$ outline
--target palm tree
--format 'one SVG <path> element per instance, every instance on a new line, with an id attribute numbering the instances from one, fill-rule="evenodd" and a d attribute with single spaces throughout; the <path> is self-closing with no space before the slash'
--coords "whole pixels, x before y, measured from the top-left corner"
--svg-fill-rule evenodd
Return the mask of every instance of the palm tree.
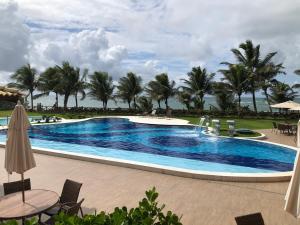
<path id="1" fill-rule="evenodd" d="M 138 98 L 139 108 L 141 108 L 142 111 L 146 112 L 150 112 L 152 109 L 153 108 L 152 99 L 145 96 L 142 96 Z"/>
<path id="2" fill-rule="evenodd" d="M 297 92 L 293 91 L 293 89 L 287 84 L 277 81 L 275 81 L 273 85 L 272 85 L 270 89 L 271 93 L 270 95 L 270 99 L 272 103 L 279 103 L 284 102 L 289 100 L 293 100 L 297 95 Z"/>
<path id="3" fill-rule="evenodd" d="M 161 109 L 161 101 L 162 101 L 164 97 L 162 93 L 159 91 L 161 91 L 160 89 L 160 85 L 155 81 L 150 81 L 146 87 L 145 88 L 146 93 L 150 96 L 150 98 L 156 101 L 157 101 L 159 109 Z"/>
<path id="4" fill-rule="evenodd" d="M 75 107 L 78 108 L 78 96 L 79 92 L 81 95 L 81 99 L 79 100 L 84 100 L 86 96 L 85 90 L 87 87 L 86 76 L 87 78 L 88 70 L 86 69 L 84 69 L 82 76 L 80 73 L 80 68 L 76 68 L 75 72 L 76 76 L 76 81 L 74 85 L 74 87 L 72 93 L 74 95 L 75 99 Z"/>
<path id="5" fill-rule="evenodd" d="M 238 98 L 238 113 L 240 116 L 241 108 L 241 95 L 246 91 L 247 83 L 247 73 L 246 69 L 243 65 L 239 64 L 231 64 L 233 65 L 228 65 L 228 69 L 223 69 L 218 71 L 221 72 L 223 74 L 224 78 L 221 79 L 225 81 L 226 81 L 228 85 L 229 90 L 233 92 Z"/>
<path id="6" fill-rule="evenodd" d="M 175 81 L 171 80 L 170 81 L 167 73 L 163 73 L 155 76 L 155 80 L 152 82 L 155 82 L 158 88 L 158 92 L 160 96 L 164 99 L 166 108 L 168 108 L 168 100 L 169 98 L 174 96 L 176 92 L 175 83 L 176 85 Z"/>
<path id="7" fill-rule="evenodd" d="M 213 87 L 214 93 L 216 97 L 216 101 L 218 106 L 220 110 L 224 113 L 227 111 L 230 111 L 236 107 L 234 96 L 234 92 L 231 90 L 230 89 L 230 84 L 221 82 L 215 82 L 213 85 Z"/>
<path id="8" fill-rule="evenodd" d="M 270 102 L 268 90 L 274 85 L 274 81 L 276 84 L 277 80 L 275 78 L 277 74 L 285 74 L 285 72 L 281 70 L 284 68 L 281 63 L 276 65 L 272 63 L 269 63 L 269 64 L 260 69 L 259 73 L 258 73 L 260 78 L 259 81 L 259 85 L 263 91 L 264 96 L 265 95 L 267 103 L 268 103 L 270 112 L 272 113 L 271 103 Z"/>
<path id="9" fill-rule="evenodd" d="M 94 99 L 102 101 L 102 105 L 104 110 L 108 109 L 107 108 L 107 103 L 109 99 L 113 99 L 113 93 L 115 86 L 113 83 L 112 77 L 107 74 L 109 73 L 99 71 L 95 71 L 93 75 L 90 76 L 90 80 L 89 87 L 90 92 L 88 94 Z"/>
<path id="10" fill-rule="evenodd" d="M 77 85 L 78 80 L 79 80 L 77 71 L 71 66 L 69 62 L 65 61 L 64 61 L 61 66 L 56 65 L 56 67 L 55 67 L 58 73 L 61 78 L 61 82 L 60 86 L 62 93 L 64 96 L 64 107 L 66 110 L 67 106 L 69 97 L 73 94 L 75 90 L 75 86 Z"/>
<path id="11" fill-rule="evenodd" d="M 10 83 L 7 85 L 10 87 L 14 87 L 20 90 L 24 91 L 28 91 L 31 99 L 31 108 L 33 111 L 33 93 L 38 83 L 38 77 L 36 69 L 31 67 L 32 66 L 28 63 L 20 68 L 12 75 L 11 74 L 11 79 L 15 81 L 16 82 Z"/>
<path id="12" fill-rule="evenodd" d="M 42 92 L 42 93 L 35 95 L 34 98 L 38 98 L 47 95 L 45 96 L 49 96 L 50 92 L 54 92 L 55 94 L 55 104 L 54 104 L 57 109 L 58 105 L 58 96 L 61 91 L 60 87 L 61 81 L 60 83 L 61 79 L 60 75 L 55 67 L 49 67 L 41 74 L 38 80 L 38 84 L 37 89 Z"/>
<path id="13" fill-rule="evenodd" d="M 251 40 L 248 40 L 244 43 L 240 43 L 239 47 L 243 52 L 243 53 L 238 49 L 233 49 L 231 50 L 238 62 L 240 64 L 244 65 L 246 69 L 248 74 L 249 89 L 250 93 L 251 91 L 254 110 L 257 114 L 256 98 L 255 93 L 259 88 L 259 84 L 257 81 L 259 80 L 259 76 L 258 71 L 263 67 L 270 63 L 272 58 L 278 53 L 276 52 L 269 53 L 262 59 L 261 60 L 260 49 L 260 45 L 254 46 Z M 229 65 L 232 63 L 224 62 L 221 64 L 225 64 Z"/>
<path id="14" fill-rule="evenodd" d="M 129 72 L 126 77 L 124 77 L 120 78 L 119 83 L 118 87 L 117 85 L 118 91 L 117 96 L 123 100 L 123 101 L 127 101 L 130 110 L 132 99 L 134 103 L 134 108 L 137 109 L 136 98 L 143 90 L 141 85 L 142 81 L 141 77 L 134 74 L 135 73 Z"/>
<path id="15" fill-rule="evenodd" d="M 183 90 L 188 92 L 189 93 L 194 96 L 194 101 L 195 107 L 201 110 L 203 110 L 205 101 L 204 102 L 204 98 L 205 94 L 210 94 L 212 91 L 212 81 L 215 75 L 214 73 L 207 73 L 206 69 L 205 68 L 201 69 L 200 65 L 199 67 L 193 67 L 191 72 L 188 72 L 188 79 L 182 79 L 186 86 L 182 86 Z"/>
<path id="16" fill-rule="evenodd" d="M 183 90 L 179 90 L 178 92 L 177 90 L 177 98 L 179 102 L 185 105 L 188 111 L 190 111 L 191 106 L 190 106 L 192 101 L 193 101 L 192 95 L 188 92 Z"/>
<path id="17" fill-rule="evenodd" d="M 297 83 L 293 85 L 292 88 L 300 88 L 300 83 Z M 300 69 L 296 70 L 293 72 L 298 75 L 300 75 Z"/>

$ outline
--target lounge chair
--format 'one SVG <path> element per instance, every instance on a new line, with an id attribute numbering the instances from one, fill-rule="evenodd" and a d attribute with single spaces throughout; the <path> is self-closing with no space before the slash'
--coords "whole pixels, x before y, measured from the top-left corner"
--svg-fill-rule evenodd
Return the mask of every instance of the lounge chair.
<path id="1" fill-rule="evenodd" d="M 23 189 L 23 184 L 21 179 L 20 181 L 16 181 L 7 183 L 3 183 L 4 195 L 6 195 L 22 191 Z M 24 190 L 31 190 L 31 182 L 29 178 L 28 179 L 24 179 Z"/>
<path id="2" fill-rule="evenodd" d="M 84 200 L 83 198 L 82 200 L 77 203 L 76 202 L 68 203 L 63 204 L 57 214 L 61 213 L 62 212 L 67 215 L 73 216 L 78 214 L 79 210 L 81 211 L 81 215 L 83 218 L 83 214 L 81 209 L 81 205 Z M 48 219 L 44 222 L 38 222 L 42 225 L 54 225 L 55 223 L 54 217 L 56 215 L 54 215 Z"/>
<path id="3" fill-rule="evenodd" d="M 149 115 L 152 116 L 156 116 L 156 112 L 158 112 L 156 110 L 152 110 L 151 114 Z"/>
<path id="4" fill-rule="evenodd" d="M 245 215 L 243 216 L 235 217 L 235 222 L 236 220 L 237 225 L 263 225 L 265 224 L 262 216 L 261 213 L 255 213 L 253 214 Z"/>
<path id="5" fill-rule="evenodd" d="M 80 183 L 67 179 L 64 184 L 60 198 L 58 205 L 45 212 L 46 215 L 51 216 L 56 215 L 64 204 L 72 203 L 77 202 L 80 191 L 82 184 L 83 183 Z"/>

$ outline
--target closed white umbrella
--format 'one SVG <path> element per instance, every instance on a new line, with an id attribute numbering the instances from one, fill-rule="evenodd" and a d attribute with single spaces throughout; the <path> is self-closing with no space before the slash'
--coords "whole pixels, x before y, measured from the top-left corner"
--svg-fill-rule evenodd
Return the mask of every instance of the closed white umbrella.
<path id="1" fill-rule="evenodd" d="M 8 127 L 6 147 L 5 156 L 5 167 L 8 173 L 12 173 L 15 172 L 21 175 L 22 182 L 24 182 L 24 172 L 36 166 L 33 154 L 28 136 L 27 129 L 31 126 L 27 116 L 26 112 L 24 108 L 19 101 L 12 113 L 10 121 Z M 22 196 L 25 202 L 24 190 Z"/>
<path id="2" fill-rule="evenodd" d="M 298 218 L 300 217 L 300 158 L 299 160 L 300 149 L 299 149 L 296 156 L 293 175 L 288 188 L 285 198 L 286 202 L 285 207 L 285 211 L 289 212 L 290 213 L 294 216 Z M 300 119 L 298 123 L 297 136 L 297 147 L 300 148 Z"/>

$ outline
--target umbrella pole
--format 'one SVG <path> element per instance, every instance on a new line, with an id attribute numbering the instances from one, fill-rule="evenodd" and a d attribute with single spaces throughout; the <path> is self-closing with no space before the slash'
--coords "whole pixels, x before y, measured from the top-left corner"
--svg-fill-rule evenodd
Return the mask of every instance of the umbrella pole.
<path id="1" fill-rule="evenodd" d="M 21 176 L 22 184 L 22 201 L 25 202 L 25 195 L 24 188 L 25 190 L 24 183 L 24 175 L 22 172 Z"/>

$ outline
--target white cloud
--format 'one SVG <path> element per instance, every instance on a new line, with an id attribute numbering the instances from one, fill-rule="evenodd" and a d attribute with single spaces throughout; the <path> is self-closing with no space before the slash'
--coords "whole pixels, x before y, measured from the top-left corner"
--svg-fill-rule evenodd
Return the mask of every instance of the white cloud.
<path id="1" fill-rule="evenodd" d="M 27 62 L 26 57 L 28 53 L 29 41 L 30 33 L 28 28 L 24 25 L 19 17 L 18 12 L 18 7 L 16 3 L 9 1 L 0 2 L 0 71 L 11 71 L 23 64 Z"/>
<path id="2" fill-rule="evenodd" d="M 63 60 L 69 60 L 77 66 L 86 66 L 93 69 L 101 69 L 113 73 L 116 78 L 131 70 L 137 73 L 143 74 L 145 80 L 151 79 L 157 72 L 168 72 L 173 79 L 177 79 L 188 71 L 191 65 L 201 64 L 206 66 L 210 72 L 216 72 L 220 67 L 219 62 L 235 60 L 229 50 L 247 39 L 252 39 L 255 44 L 261 44 L 262 52 L 278 51 L 277 62 L 283 61 L 289 75 L 280 78 L 291 83 L 298 77 L 292 75 L 294 70 L 300 67 L 300 43 L 299 16 L 300 4 L 299 0 L 254 0 L 250 1 L 238 0 L 225 1 L 221 0 L 208 1 L 202 0 L 151 0 L 147 1 L 127 0 L 107 0 L 85 1 L 80 0 L 64 1 L 58 0 L 44 1 L 42 5 L 39 0 L 17 0 L 19 8 L 18 12 L 16 4 L 10 3 L 12 9 L 3 10 L 13 19 L 6 19 L 6 22 L 0 21 L 0 33 L 4 24 L 8 24 L 0 36 L 0 48 L 2 48 L 1 41 L 10 37 L 10 32 L 18 31 L 19 39 L 12 39 L 16 44 L 18 40 L 25 48 L 3 53 L 0 52 L 0 56 L 6 60 L 5 66 L 7 71 L 15 68 L 19 64 L 25 61 L 27 55 L 33 65 L 41 69 L 54 63 L 59 63 Z M 30 29 L 30 37 L 26 27 L 20 21 L 20 16 Z M 7 60 L 12 54 L 16 60 Z M 28 41 L 29 37 L 31 45 L 28 51 Z M 14 26 L 11 21 L 18 22 Z"/>
<path id="3" fill-rule="evenodd" d="M 39 66 L 43 66 L 41 68 L 55 64 L 59 64 L 63 61 L 68 61 L 76 66 L 85 67 L 91 70 L 100 70 L 109 72 L 113 75 L 117 76 L 122 69 L 121 61 L 127 56 L 127 50 L 124 46 L 118 45 L 110 46 L 104 31 L 100 29 L 95 30 L 86 30 L 76 33 L 72 33 L 64 40 L 52 40 L 41 38 L 37 40 L 31 55 L 31 61 L 35 62 L 39 61 Z"/>

